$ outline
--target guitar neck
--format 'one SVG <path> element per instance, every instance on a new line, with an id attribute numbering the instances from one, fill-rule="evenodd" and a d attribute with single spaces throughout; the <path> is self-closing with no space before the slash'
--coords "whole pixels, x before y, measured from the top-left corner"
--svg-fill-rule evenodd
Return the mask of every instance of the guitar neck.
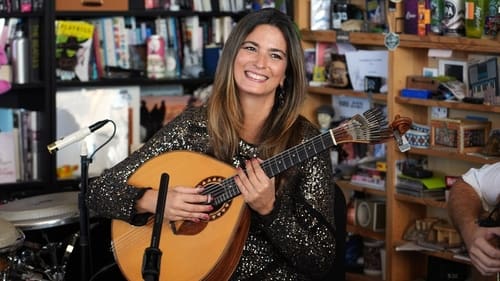
<path id="1" fill-rule="evenodd" d="M 318 135 L 303 143 L 290 148 L 264 161 L 261 165 L 262 168 L 268 177 L 273 177 L 290 168 L 312 157 L 337 144 L 334 137 L 338 135 L 337 130 L 333 129 Z M 214 196 L 213 205 L 219 205 L 241 194 L 234 181 L 234 177 L 222 180 L 221 184 L 225 193 Z"/>

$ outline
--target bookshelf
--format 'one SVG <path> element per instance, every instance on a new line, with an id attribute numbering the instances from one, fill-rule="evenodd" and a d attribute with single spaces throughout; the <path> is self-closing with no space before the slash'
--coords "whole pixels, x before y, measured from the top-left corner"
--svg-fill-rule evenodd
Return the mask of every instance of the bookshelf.
<path id="1" fill-rule="evenodd" d="M 12 85 L 12 89 L 6 93 L 0 95 L 0 108 L 18 109 L 22 108 L 39 112 L 41 125 L 39 133 L 39 144 L 36 148 L 39 152 L 40 161 L 39 170 L 40 178 L 36 180 L 18 180 L 14 182 L 0 183 L 0 201 L 8 201 L 29 196 L 75 189 L 79 183 L 79 179 L 58 179 L 56 173 L 57 164 L 56 156 L 48 153 L 45 147 L 56 139 L 56 125 L 57 121 L 56 92 L 69 89 L 89 89 L 112 87 L 132 86 L 147 87 L 182 85 L 185 94 L 192 94 L 198 87 L 209 85 L 214 78 L 209 75 L 202 75 L 198 77 L 178 76 L 153 80 L 148 78 L 145 74 L 122 77 L 99 77 L 83 81 L 62 81 L 56 78 L 55 38 L 56 38 L 54 22 L 58 20 L 96 20 L 108 17 L 134 17 L 138 24 L 142 23 L 151 28 L 157 18 L 174 18 L 178 20 L 189 17 L 198 17 L 201 23 L 205 24 L 216 18 L 230 18 L 232 22 L 236 22 L 249 11 L 245 10 L 195 10 L 184 7 L 174 11 L 157 8 L 145 9 L 144 1 L 127 0 L 127 9 L 112 10 L 107 6 L 102 9 L 90 7 L 81 10 L 73 9 L 56 10 L 56 6 L 62 2 L 44 0 L 42 9 L 32 13 L 18 12 L 2 12 L 0 6 L 0 16 L 5 18 L 16 17 L 26 22 L 37 21 L 40 27 L 39 53 L 40 57 L 40 79 L 26 84 L 18 85 Z M 287 13 L 293 13 L 293 4 L 287 0 Z M 245 1 L 231 1 L 237 2 L 244 6 Z M 79 5 L 81 1 L 69 1 Z M 116 3 L 107 1 L 106 5 Z"/>
<path id="2" fill-rule="evenodd" d="M 430 257 L 456 262 L 468 266 L 472 280 L 493 280 L 492 278 L 482 277 L 474 270 L 470 263 L 447 252 L 433 251 L 397 251 L 396 248 L 404 243 L 403 236 L 408 227 L 417 219 L 421 219 L 431 215 L 439 214 L 446 218 L 447 207 L 445 201 L 412 197 L 396 193 L 397 162 L 410 157 L 427 157 L 429 169 L 456 176 L 464 172 L 471 167 L 478 167 L 486 163 L 496 163 L 499 157 L 488 157 L 472 154 L 460 154 L 434 148 L 413 148 L 406 154 L 400 153 L 394 143 L 389 143 L 387 150 L 387 166 L 386 189 L 384 194 L 377 194 L 386 198 L 386 227 L 385 238 L 386 262 L 386 280 L 408 280 L 425 279 L 427 274 L 427 263 Z M 482 105 L 454 102 L 408 98 L 401 97 L 399 93 L 405 86 L 407 75 L 421 75 L 422 68 L 434 63 L 428 56 L 428 51 L 432 49 L 451 50 L 453 55 L 463 59 L 469 54 L 498 55 L 500 47 L 498 39 L 471 39 L 463 37 L 451 37 L 431 35 L 421 36 L 406 34 L 399 34 L 399 46 L 389 53 L 388 66 L 389 70 L 388 81 L 388 92 L 386 96 L 372 95 L 372 99 L 386 100 L 389 120 L 397 115 L 408 116 L 415 122 L 421 124 L 430 124 L 431 111 L 433 107 L 442 107 L 448 109 L 448 116 L 460 118 L 469 115 L 487 117 L 493 124 L 493 128 L 497 128 L 500 122 L 498 105 Z M 295 1 L 296 9 L 295 18 L 302 35 L 304 48 L 314 48 L 316 42 L 336 42 L 337 32 L 333 30 L 310 31 L 310 1 L 300 1 Z M 334 89 L 326 87 L 310 87 L 306 105 L 303 110 L 303 114 L 312 121 L 315 121 L 315 108 L 324 104 L 331 104 L 331 99 L 338 96 L 369 97 L 364 93 Z M 347 35 L 347 41 L 360 48 L 384 48 L 384 35 L 362 32 L 352 32 Z M 345 191 L 358 191 L 374 196 L 369 189 L 340 181 L 339 185 Z M 347 274 L 347 280 L 373 280 L 370 276 L 354 273 Z M 372 233 L 364 233 L 353 226 L 349 226 L 348 230 L 369 238 Z M 389 21 L 403 11 L 400 3 L 396 5 L 396 15 L 389 15 Z M 351 1 L 350 3 L 363 7 L 366 1 Z"/>

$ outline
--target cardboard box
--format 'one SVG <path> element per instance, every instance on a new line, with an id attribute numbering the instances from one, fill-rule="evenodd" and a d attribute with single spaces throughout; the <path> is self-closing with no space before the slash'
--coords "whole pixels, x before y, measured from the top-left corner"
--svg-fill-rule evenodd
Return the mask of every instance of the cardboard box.
<path id="1" fill-rule="evenodd" d="M 430 77 L 426 77 L 418 75 L 412 75 L 407 77 L 406 84 L 406 88 L 419 89 L 423 89 L 428 90 L 434 93 L 438 92 L 438 90 L 440 83 L 437 79 Z"/>
<path id="2" fill-rule="evenodd" d="M 56 11 L 129 11 L 129 0 L 56 0 Z"/>
<path id="3" fill-rule="evenodd" d="M 491 129 L 491 122 L 487 121 L 470 120 L 457 118 L 458 119 L 449 119 L 446 118 L 442 119 L 431 119 L 431 147 L 435 148 L 446 149 L 458 153 L 481 152 L 486 143 Z"/>

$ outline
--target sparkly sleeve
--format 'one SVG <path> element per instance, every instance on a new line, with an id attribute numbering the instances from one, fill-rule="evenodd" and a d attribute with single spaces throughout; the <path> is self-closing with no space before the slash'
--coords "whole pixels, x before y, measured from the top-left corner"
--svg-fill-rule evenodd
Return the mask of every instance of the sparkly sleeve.
<path id="1" fill-rule="evenodd" d="M 203 151 L 206 138 L 206 129 L 202 108 L 189 108 L 171 122 L 158 131 L 151 139 L 138 150 L 122 161 L 111 168 L 105 171 L 99 176 L 89 181 L 89 186 L 86 198 L 88 207 L 98 215 L 104 217 L 124 220 L 137 225 L 141 225 L 145 223 L 147 214 L 137 214 L 135 208 L 135 203 L 143 194 L 147 186 L 136 187 L 127 184 L 127 180 L 135 171 L 138 167 L 149 159 L 160 154 L 168 151 L 181 149 L 190 150 Z"/>
<path id="2" fill-rule="evenodd" d="M 319 278 L 328 273 L 335 261 L 335 249 L 336 243 L 334 233 L 334 183 L 330 157 L 327 151 L 304 162 L 298 169 L 298 173 L 286 187 L 284 193 L 278 196 L 273 212 L 265 217 L 260 217 L 260 226 L 273 244 L 288 261 L 292 266 L 309 275 Z"/>

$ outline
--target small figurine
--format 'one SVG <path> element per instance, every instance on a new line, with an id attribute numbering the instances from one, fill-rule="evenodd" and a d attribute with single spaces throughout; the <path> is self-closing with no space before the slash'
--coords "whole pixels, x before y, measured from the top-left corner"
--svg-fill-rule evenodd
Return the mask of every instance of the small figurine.
<path id="1" fill-rule="evenodd" d="M 317 118 L 320 128 L 320 130 L 322 133 L 327 131 L 332 128 L 333 116 L 334 118 L 335 113 L 334 109 L 332 106 L 328 105 L 321 105 L 323 106 L 319 106 L 316 110 Z"/>

